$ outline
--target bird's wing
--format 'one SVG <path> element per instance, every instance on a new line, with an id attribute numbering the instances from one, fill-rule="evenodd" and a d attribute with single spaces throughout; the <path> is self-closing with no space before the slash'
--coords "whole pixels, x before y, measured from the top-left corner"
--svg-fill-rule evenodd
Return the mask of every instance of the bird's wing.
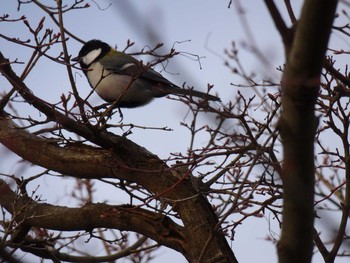
<path id="1" fill-rule="evenodd" d="M 103 58 L 99 61 L 105 68 L 110 70 L 117 74 L 125 75 L 129 75 L 129 76 L 142 78 L 150 81 L 164 85 L 171 86 L 176 86 L 165 78 L 162 75 L 151 68 L 148 68 L 139 61 L 133 57 L 121 52 L 115 50 L 111 50 L 112 54 L 108 54 Z"/>

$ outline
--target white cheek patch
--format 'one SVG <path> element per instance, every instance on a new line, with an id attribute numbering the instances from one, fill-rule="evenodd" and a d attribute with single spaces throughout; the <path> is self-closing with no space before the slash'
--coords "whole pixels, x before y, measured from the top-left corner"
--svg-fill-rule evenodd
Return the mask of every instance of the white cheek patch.
<path id="1" fill-rule="evenodd" d="M 121 67 L 121 70 L 125 70 L 127 68 L 135 66 L 135 63 L 127 63 Z"/>
<path id="2" fill-rule="evenodd" d="M 101 53 L 101 48 L 94 50 L 91 51 L 82 58 L 82 62 L 87 65 L 90 65 Z"/>

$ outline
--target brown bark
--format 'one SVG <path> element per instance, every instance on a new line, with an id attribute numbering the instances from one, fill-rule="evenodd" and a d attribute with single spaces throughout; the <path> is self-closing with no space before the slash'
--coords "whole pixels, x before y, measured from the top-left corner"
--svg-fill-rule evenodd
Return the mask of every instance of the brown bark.
<path id="1" fill-rule="evenodd" d="M 13 215 L 16 215 L 16 221 L 31 227 L 37 227 L 55 230 L 68 231 L 76 231 L 80 230 L 91 231 L 95 228 L 107 228 L 118 229 L 122 231 L 132 231 L 137 232 L 168 246 L 182 253 L 185 246 L 186 246 L 184 232 L 183 228 L 172 221 L 169 217 L 137 207 L 128 205 L 122 205 L 114 206 L 101 203 L 94 204 L 90 203 L 78 208 L 72 208 L 60 206 L 55 206 L 50 204 L 37 202 L 25 195 L 17 196 L 6 184 L 3 180 L 0 180 L 0 194 L 1 192 L 0 205 Z"/>

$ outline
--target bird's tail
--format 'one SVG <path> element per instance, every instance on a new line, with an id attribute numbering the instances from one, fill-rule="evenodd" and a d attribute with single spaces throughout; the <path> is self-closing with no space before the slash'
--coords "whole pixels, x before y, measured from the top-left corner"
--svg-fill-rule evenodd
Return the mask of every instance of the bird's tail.
<path id="1" fill-rule="evenodd" d="M 185 95 L 198 97 L 206 100 L 217 101 L 221 101 L 221 99 L 219 97 L 202 92 L 196 90 L 190 89 L 186 89 L 175 86 L 163 86 L 162 89 L 168 94 L 172 94 Z"/>

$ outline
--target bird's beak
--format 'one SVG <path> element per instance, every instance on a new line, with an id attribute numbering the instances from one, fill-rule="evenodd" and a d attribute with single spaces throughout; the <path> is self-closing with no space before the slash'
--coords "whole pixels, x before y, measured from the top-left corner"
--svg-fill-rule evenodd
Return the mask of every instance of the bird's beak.
<path id="1" fill-rule="evenodd" d="M 74 57 L 76 58 L 72 58 L 71 61 L 78 62 L 82 59 L 79 57 Z"/>

